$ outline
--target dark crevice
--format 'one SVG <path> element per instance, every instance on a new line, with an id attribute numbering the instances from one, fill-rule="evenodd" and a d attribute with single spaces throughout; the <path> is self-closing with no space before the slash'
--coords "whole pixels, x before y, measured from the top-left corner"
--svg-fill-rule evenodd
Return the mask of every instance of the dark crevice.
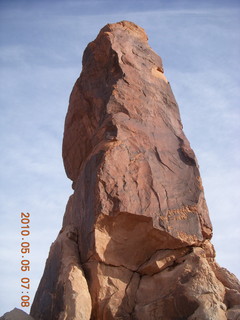
<path id="1" fill-rule="evenodd" d="M 196 160 L 195 159 L 195 155 L 193 151 L 190 147 L 186 148 L 184 144 L 184 140 L 181 138 L 177 136 L 178 140 L 179 140 L 179 144 L 180 148 L 177 149 L 180 159 L 186 164 L 190 166 L 197 166 Z"/>

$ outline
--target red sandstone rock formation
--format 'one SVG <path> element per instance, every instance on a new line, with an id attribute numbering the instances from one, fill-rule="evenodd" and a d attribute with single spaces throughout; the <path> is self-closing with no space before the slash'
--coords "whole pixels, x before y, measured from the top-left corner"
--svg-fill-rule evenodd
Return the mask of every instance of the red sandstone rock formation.
<path id="1" fill-rule="evenodd" d="M 82 72 L 73 89 L 66 118 L 63 145 L 63 159 L 67 175 L 73 182 L 74 193 L 69 199 L 63 221 L 63 226 L 57 239 L 51 247 L 45 270 L 33 303 L 31 314 L 36 320 L 89 319 L 95 320 L 128 319 L 148 320 L 163 319 L 216 320 L 239 319 L 240 301 L 240 285 L 236 277 L 216 264 L 214 249 L 210 242 L 212 230 L 196 157 L 183 131 L 178 108 L 169 84 L 164 74 L 161 58 L 149 47 L 144 30 L 132 23 L 125 21 L 105 26 L 94 41 L 89 44 L 84 52 Z"/>

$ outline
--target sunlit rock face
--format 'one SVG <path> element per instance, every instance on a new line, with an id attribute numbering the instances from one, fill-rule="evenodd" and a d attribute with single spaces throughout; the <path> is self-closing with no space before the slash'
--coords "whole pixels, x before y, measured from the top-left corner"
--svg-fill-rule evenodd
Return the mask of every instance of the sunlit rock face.
<path id="1" fill-rule="evenodd" d="M 212 230 L 196 157 L 183 131 L 178 107 L 163 69 L 161 58 L 149 47 L 147 36 L 143 29 L 130 22 L 124 21 L 105 26 L 94 41 L 84 51 L 82 72 L 73 88 L 66 117 L 63 144 L 63 159 L 67 175 L 73 182 L 74 193 L 69 199 L 63 221 L 63 228 L 51 248 L 45 271 L 36 294 L 31 313 L 36 320 L 63 319 L 143 319 L 176 319 L 205 320 L 237 319 L 239 312 L 239 283 L 236 277 L 214 263 L 215 252 L 211 242 Z"/>

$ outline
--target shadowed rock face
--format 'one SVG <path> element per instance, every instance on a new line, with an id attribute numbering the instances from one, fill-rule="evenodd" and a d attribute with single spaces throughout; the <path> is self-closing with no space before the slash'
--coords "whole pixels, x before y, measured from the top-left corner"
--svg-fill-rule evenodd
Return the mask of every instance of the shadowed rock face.
<path id="1" fill-rule="evenodd" d="M 33 318 L 23 311 L 17 308 L 15 308 L 9 312 L 6 312 L 1 318 L 0 316 L 0 320 L 34 320 Z"/>
<path id="2" fill-rule="evenodd" d="M 164 74 L 161 58 L 149 47 L 144 30 L 130 22 L 124 21 L 105 26 L 94 41 L 89 44 L 84 52 L 82 72 L 73 89 L 66 118 L 63 143 L 63 159 L 67 175 L 73 182 L 74 193 L 69 199 L 63 221 L 63 227 L 57 239 L 51 248 L 44 274 L 35 297 L 31 312 L 34 319 L 144 319 L 202 319 L 237 319 L 239 299 L 239 282 L 234 276 L 214 262 L 215 252 L 211 244 L 212 228 L 208 213 L 196 157 L 183 131 L 178 107 L 168 82 Z"/>

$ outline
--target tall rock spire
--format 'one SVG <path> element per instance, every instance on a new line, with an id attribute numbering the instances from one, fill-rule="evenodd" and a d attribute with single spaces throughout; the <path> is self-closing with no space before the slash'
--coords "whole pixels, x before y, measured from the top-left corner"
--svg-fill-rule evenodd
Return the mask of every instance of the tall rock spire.
<path id="1" fill-rule="evenodd" d="M 63 221 L 63 227 L 51 248 L 44 273 L 35 297 L 31 313 L 36 320 L 63 319 L 90 319 L 94 320 L 127 319 L 193 319 L 209 319 L 213 320 L 228 319 L 227 314 L 235 314 L 240 285 L 235 276 L 216 264 L 214 249 L 210 242 L 212 230 L 196 157 L 183 131 L 178 107 L 163 69 L 161 58 L 149 47 L 147 36 L 143 29 L 130 22 L 124 21 L 106 25 L 94 41 L 89 44 L 84 52 L 82 72 L 73 89 L 66 118 L 63 143 L 63 159 L 67 175 L 73 182 L 74 193 L 69 199 Z"/>

